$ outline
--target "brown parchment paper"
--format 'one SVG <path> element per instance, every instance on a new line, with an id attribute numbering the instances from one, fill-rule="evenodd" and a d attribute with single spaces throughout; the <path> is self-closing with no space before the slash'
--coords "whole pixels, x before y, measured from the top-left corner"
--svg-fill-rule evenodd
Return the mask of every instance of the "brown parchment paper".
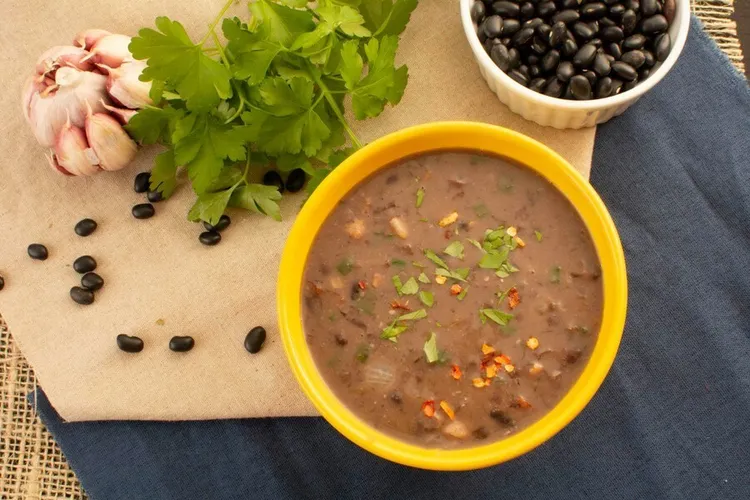
<path id="1" fill-rule="evenodd" d="M 301 199 L 287 198 L 282 207 L 284 222 L 236 212 L 220 246 L 208 248 L 198 243 L 199 226 L 184 219 L 193 197 L 186 185 L 167 202 L 157 204 L 157 216 L 147 221 L 134 221 L 129 210 L 143 199 L 131 191 L 134 173 L 149 169 L 155 150 L 144 150 L 129 169 L 92 178 L 67 178 L 50 171 L 22 117 L 19 101 L 21 86 L 39 54 L 50 45 L 67 44 L 80 29 L 97 27 L 132 35 L 142 26 L 151 26 L 156 15 L 167 15 L 182 22 L 196 39 L 202 36 L 208 23 L 222 6 L 223 0 L 103 0 L 11 1 L 0 2 L 0 113 L 0 271 L 7 283 L 0 295 L 0 311 L 56 410 L 67 420 L 132 419 L 176 420 L 316 414 L 288 370 L 275 320 L 275 282 L 280 251 Z M 412 124 L 449 119 L 476 120 L 502 125 L 537 138 L 559 152 L 588 177 L 595 130 L 557 131 L 526 122 L 499 103 L 482 81 L 461 29 L 457 0 L 422 0 L 403 38 L 399 58 L 410 66 L 410 82 L 402 103 L 376 119 L 353 125 L 365 142 Z M 69 299 L 68 290 L 80 280 L 72 268 L 73 259 L 86 253 L 95 257 L 106 283 L 93 306 L 78 306 Z M 248 330 L 255 325 L 265 325 L 269 335 L 262 352 L 251 357 L 241 345 Z M 119 332 L 143 337 L 147 347 L 139 355 L 127 355 L 116 348 L 115 337 Z M 166 346 L 173 335 L 193 335 L 197 344 L 188 354 L 171 353 Z M 86 216 L 98 220 L 99 230 L 87 239 L 75 236 L 72 226 Z M 47 244 L 51 254 L 46 262 L 31 261 L 25 249 L 32 242 Z M 244 1 L 229 11 L 246 16 Z"/>

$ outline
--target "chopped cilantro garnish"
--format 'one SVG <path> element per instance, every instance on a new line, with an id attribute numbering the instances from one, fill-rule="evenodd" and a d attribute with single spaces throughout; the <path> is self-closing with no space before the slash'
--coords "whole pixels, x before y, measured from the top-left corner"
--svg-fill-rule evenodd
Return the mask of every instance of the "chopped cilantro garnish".
<path id="1" fill-rule="evenodd" d="M 482 246 L 477 240 L 468 238 L 466 240 L 472 245 L 484 252 L 484 250 Z"/>
<path id="2" fill-rule="evenodd" d="M 419 286 L 416 280 L 412 277 L 407 280 L 407 282 L 403 284 L 400 290 L 400 295 L 413 295 L 417 293 L 419 289 Z"/>
<path id="3" fill-rule="evenodd" d="M 473 209 L 475 213 L 475 214 L 479 219 L 483 218 L 489 214 L 489 211 L 487 207 L 483 203 L 479 203 L 475 205 L 474 205 Z"/>
<path id="4" fill-rule="evenodd" d="M 414 320 L 423 319 L 427 317 L 427 313 L 425 309 L 419 309 L 419 310 L 404 314 L 399 316 L 395 321 L 401 321 Z"/>
<path id="5" fill-rule="evenodd" d="M 461 292 L 457 295 L 457 299 L 460 301 L 462 301 L 465 297 L 469 288 L 469 286 L 464 287 Z"/>
<path id="6" fill-rule="evenodd" d="M 416 208 L 420 208 L 423 202 L 425 193 L 424 189 L 420 187 L 417 191 L 416 196 Z"/>
<path id="7" fill-rule="evenodd" d="M 367 361 L 369 357 L 370 352 L 370 348 L 369 344 L 362 344 L 357 347 L 355 354 L 355 358 L 359 361 L 363 363 Z"/>
<path id="8" fill-rule="evenodd" d="M 437 347 L 436 338 L 436 334 L 432 331 L 430 337 L 424 344 L 423 349 L 428 363 L 434 363 L 438 361 L 440 357 L 440 354 Z"/>
<path id="9" fill-rule="evenodd" d="M 419 294 L 420 301 L 426 306 L 428 307 L 432 307 L 434 303 L 434 297 L 432 292 L 426 291 L 420 291 Z"/>
<path id="10" fill-rule="evenodd" d="M 459 241 L 454 241 L 445 248 L 444 253 L 453 257 L 463 260 L 464 256 L 464 245 Z"/>
<path id="11" fill-rule="evenodd" d="M 339 262 L 336 267 L 337 271 L 342 275 L 346 276 L 352 271 L 354 266 L 354 260 L 350 257 L 346 257 Z"/>
<path id="12" fill-rule="evenodd" d="M 412 265 L 415 267 L 422 269 L 426 268 L 426 265 L 418 261 L 412 261 Z"/>
<path id="13" fill-rule="evenodd" d="M 424 252 L 425 257 L 434 263 L 438 266 L 444 269 L 448 269 L 448 265 L 433 251 L 427 248 Z"/>
<path id="14" fill-rule="evenodd" d="M 398 336 L 408 329 L 408 325 L 400 324 L 398 322 L 417 320 L 425 318 L 427 315 L 426 309 L 422 309 L 402 315 L 397 318 L 381 332 L 380 338 L 390 340 L 395 343 Z"/>
<path id="15" fill-rule="evenodd" d="M 429 219 L 425 218 L 420 218 L 419 221 L 422 222 L 428 223 L 429 221 Z"/>
<path id="16" fill-rule="evenodd" d="M 543 238 L 543 236 L 541 232 L 537 230 L 535 230 L 534 233 L 536 238 L 538 242 L 541 242 Z"/>
<path id="17" fill-rule="evenodd" d="M 334 311 L 328 316 L 329 321 L 334 322 L 338 319 L 338 314 Z"/>
<path id="18" fill-rule="evenodd" d="M 555 284 L 559 284 L 561 280 L 561 272 L 562 268 L 558 265 L 559 266 L 555 266 L 551 269 L 550 280 L 551 282 Z"/>
<path id="19" fill-rule="evenodd" d="M 400 297 L 401 294 L 401 290 L 403 286 L 403 285 L 399 276 L 395 274 L 392 278 L 392 281 L 397 292 Z"/>
<path id="20" fill-rule="evenodd" d="M 507 326 L 508 322 L 513 318 L 513 314 L 506 313 L 498 309 L 487 308 L 485 309 L 480 309 L 479 312 L 480 318 L 483 324 L 486 323 L 487 319 L 488 319 L 502 326 Z"/>
<path id="21" fill-rule="evenodd" d="M 391 259 L 390 264 L 393 266 L 398 266 L 403 267 L 406 265 L 406 261 L 405 261 L 401 259 Z"/>
<path id="22" fill-rule="evenodd" d="M 423 272 L 421 272 L 417 279 L 422 283 L 427 284 L 431 283 L 431 281 L 427 275 Z"/>
<path id="23" fill-rule="evenodd" d="M 461 268 L 461 269 L 454 271 L 447 269 L 436 269 L 435 274 L 439 276 L 443 276 L 449 278 L 459 281 L 466 281 L 466 276 L 468 276 L 469 268 Z"/>

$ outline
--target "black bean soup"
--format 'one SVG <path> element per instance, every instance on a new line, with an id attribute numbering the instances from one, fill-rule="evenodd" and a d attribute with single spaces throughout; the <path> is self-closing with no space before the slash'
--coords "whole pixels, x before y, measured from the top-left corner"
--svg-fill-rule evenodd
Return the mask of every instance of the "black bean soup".
<path id="1" fill-rule="evenodd" d="M 322 226 L 308 256 L 302 300 L 304 325 L 310 350 L 325 381 L 345 405 L 371 425 L 402 440 L 429 447 L 448 448 L 474 446 L 502 438 L 532 424 L 552 409 L 578 378 L 595 344 L 602 314 L 603 291 L 598 260 L 591 238 L 573 206 L 541 176 L 500 158 L 456 151 L 417 156 L 382 170 L 364 181 L 340 202 Z"/>
<path id="2" fill-rule="evenodd" d="M 474 0 L 470 13 L 477 28 L 477 35 L 493 62 L 516 82 L 535 91 L 552 97 L 583 100 L 613 96 L 630 89 L 649 77 L 654 66 L 668 57 L 672 42 L 667 30 L 675 15 L 675 0 L 558 0 L 508 1 Z"/>

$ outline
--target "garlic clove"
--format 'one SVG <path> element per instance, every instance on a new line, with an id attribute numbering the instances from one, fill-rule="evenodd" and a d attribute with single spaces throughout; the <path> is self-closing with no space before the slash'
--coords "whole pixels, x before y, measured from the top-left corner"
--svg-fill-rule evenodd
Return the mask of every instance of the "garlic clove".
<path id="1" fill-rule="evenodd" d="M 120 124 L 112 117 L 103 113 L 92 113 L 87 116 L 85 128 L 89 146 L 94 155 L 98 158 L 99 165 L 102 169 L 110 171 L 120 170 L 129 164 L 135 157 L 137 150 L 136 144 L 127 134 Z"/>
<path id="2" fill-rule="evenodd" d="M 102 102 L 103 107 L 115 117 L 121 125 L 126 125 L 130 120 L 138 111 L 136 110 L 120 108 L 108 105 Z"/>
<path id="3" fill-rule="evenodd" d="M 31 124 L 31 102 L 34 95 L 38 94 L 46 89 L 46 83 L 33 76 L 29 76 L 25 82 L 23 87 L 21 100 L 22 110 L 27 122 Z"/>
<path id="4" fill-rule="evenodd" d="M 86 50 L 90 50 L 99 40 L 105 36 L 112 34 L 106 30 L 98 29 L 89 29 L 81 32 L 77 34 L 73 42 L 78 46 Z"/>
<path id="5" fill-rule="evenodd" d="M 117 68 L 111 68 L 105 65 L 98 65 L 108 71 L 107 89 L 111 97 L 124 107 L 132 109 L 140 109 L 152 104 L 153 102 L 149 95 L 151 88 L 151 82 L 143 82 L 138 78 L 146 67 L 145 61 L 132 61 L 130 62 L 125 62 Z"/>
<path id="6" fill-rule="evenodd" d="M 72 176 L 72 174 L 64 168 L 58 163 L 56 155 L 53 153 L 48 155 L 46 153 L 45 156 L 51 168 L 63 174 L 68 176 Z"/>
<path id="7" fill-rule="evenodd" d="M 119 34 L 111 34 L 102 37 L 96 41 L 92 47 L 89 54 L 85 59 L 97 64 L 102 64 L 114 68 L 119 67 L 123 62 L 134 60 L 128 48 L 132 37 Z"/>
<path id="8" fill-rule="evenodd" d="M 54 46 L 43 53 L 39 58 L 36 64 L 36 72 L 40 75 L 45 75 L 52 72 L 61 67 L 70 66 L 85 71 L 92 71 L 94 68 L 94 63 L 88 60 L 89 53 L 80 47 L 70 46 Z"/>
<path id="9" fill-rule="evenodd" d="M 57 163 L 68 172 L 73 175 L 83 175 L 88 176 L 95 175 L 99 170 L 96 164 L 96 159 L 87 151 L 88 145 L 84 131 L 79 127 L 74 126 L 70 121 L 67 121 L 57 136 L 57 139 L 54 150 Z"/>

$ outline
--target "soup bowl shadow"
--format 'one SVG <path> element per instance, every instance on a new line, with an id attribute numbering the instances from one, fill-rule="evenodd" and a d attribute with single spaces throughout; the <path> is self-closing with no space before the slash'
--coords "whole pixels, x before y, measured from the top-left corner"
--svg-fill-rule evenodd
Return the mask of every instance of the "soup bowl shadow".
<path id="1" fill-rule="evenodd" d="M 499 464 L 529 451 L 551 438 L 579 414 L 591 399 L 605 378 L 615 358 L 624 328 L 627 302 L 627 280 L 623 249 L 615 226 L 604 204 L 592 187 L 567 161 L 544 145 L 519 133 L 492 125 L 468 122 L 444 122 L 416 126 L 390 134 L 365 146 L 346 160 L 325 179 L 305 204 L 292 227 L 282 256 L 277 291 L 278 320 L 285 352 L 292 370 L 305 394 L 324 418 L 344 436 L 371 453 L 400 464 L 432 470 L 470 470 Z M 306 260 L 321 225 L 343 197 L 372 174 L 407 157 L 443 150 L 463 150 L 502 156 L 538 173 L 560 191 L 577 211 L 590 233 L 601 265 L 604 303 L 600 331 L 591 356 L 580 377 L 554 408 L 531 426 L 501 440 L 463 449 L 445 449 L 427 448 L 399 440 L 375 428 L 358 417 L 338 399 L 323 379 L 308 347 L 302 319 L 302 295 Z"/>

